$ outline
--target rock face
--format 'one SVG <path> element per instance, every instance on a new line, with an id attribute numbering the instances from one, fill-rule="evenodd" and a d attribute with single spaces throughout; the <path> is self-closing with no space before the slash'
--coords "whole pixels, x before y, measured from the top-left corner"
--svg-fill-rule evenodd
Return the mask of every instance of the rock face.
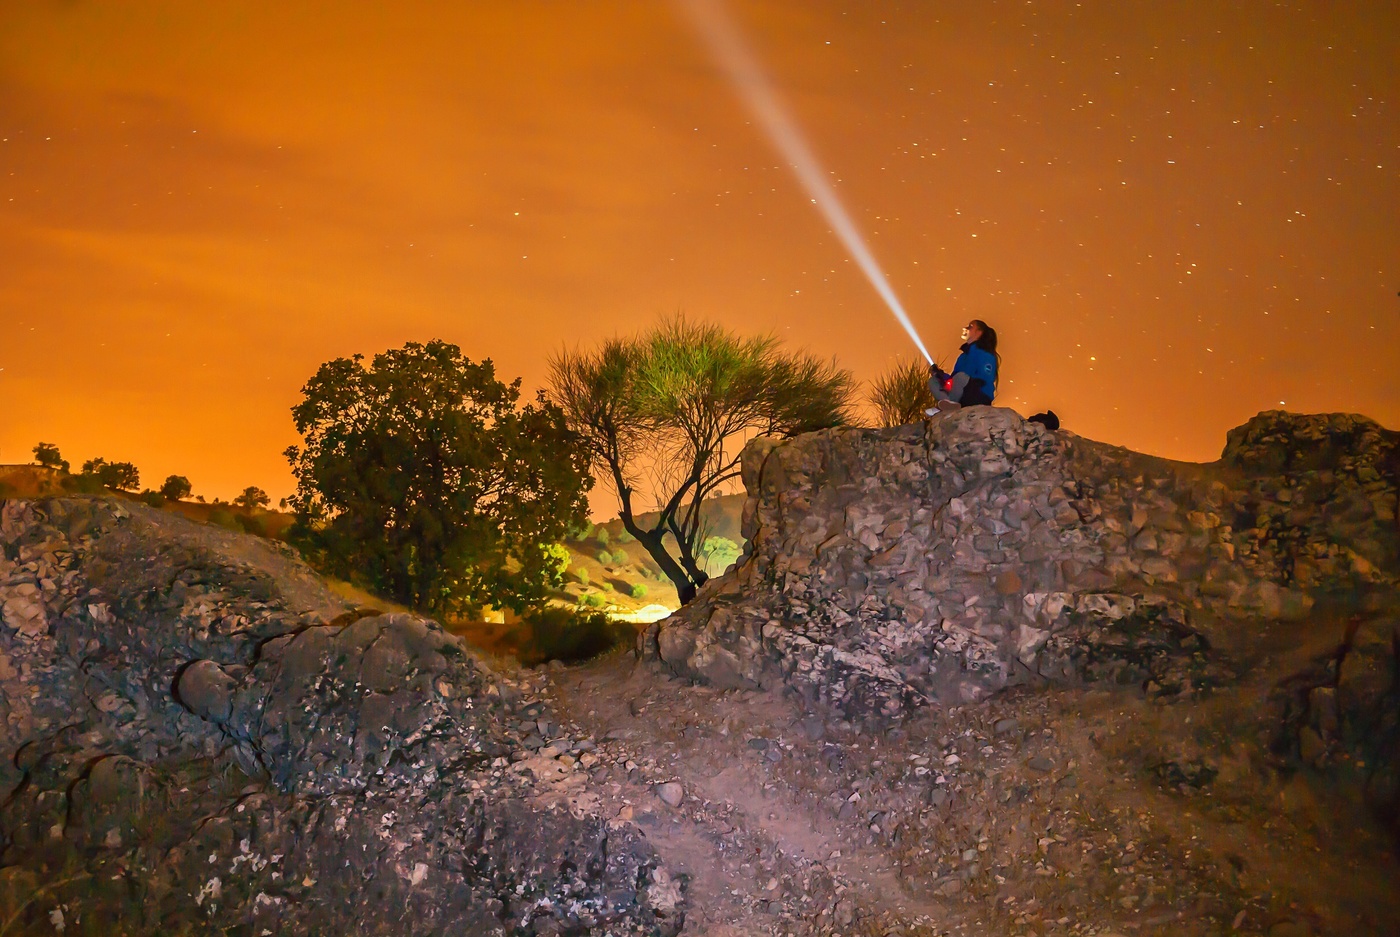
<path id="1" fill-rule="evenodd" d="M 837 429 L 785 440 L 755 439 L 744 452 L 746 554 L 732 574 L 707 584 L 694 603 L 642 635 L 641 650 L 678 674 L 726 687 L 786 686 L 816 706 L 833 707 L 853 719 L 887 721 L 923 704 L 974 702 L 1011 685 L 1041 681 L 1135 683 L 1158 695 L 1189 693 L 1230 677 L 1230 663 L 1211 646 L 1233 620 L 1304 617 L 1316 602 L 1362 610 L 1395 593 L 1400 553 L 1395 473 L 1400 436 L 1360 416 L 1265 413 L 1230 433 L 1223 457 L 1211 465 L 1174 463 L 1042 428 L 1005 409 L 976 407 L 894 430 Z"/>
<path id="2" fill-rule="evenodd" d="M 550 716 L 527 679 L 497 673 L 436 624 L 407 615 L 357 614 L 344 607 L 298 561 L 256 541 L 108 500 L 0 501 L 0 743 L 5 748 L 0 778 L 8 794 L 0 810 L 0 910 L 25 932 L 101 927 L 126 933 L 362 934 L 525 933 L 671 934 L 682 924 L 683 896 L 638 830 L 628 822 L 604 818 L 568 754 L 585 740 L 540 738 Z"/>

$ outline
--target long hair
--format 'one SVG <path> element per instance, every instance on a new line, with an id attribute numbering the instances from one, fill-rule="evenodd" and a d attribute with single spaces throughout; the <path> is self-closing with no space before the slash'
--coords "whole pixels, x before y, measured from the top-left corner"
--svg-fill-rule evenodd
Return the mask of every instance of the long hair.
<path id="1" fill-rule="evenodd" d="M 1002 358 L 997 349 L 997 335 L 995 330 L 984 321 L 979 319 L 972 319 L 971 324 L 978 326 L 983 334 L 973 343 L 981 349 L 994 355 L 997 363 L 997 381 L 999 384 L 999 378 Z"/>

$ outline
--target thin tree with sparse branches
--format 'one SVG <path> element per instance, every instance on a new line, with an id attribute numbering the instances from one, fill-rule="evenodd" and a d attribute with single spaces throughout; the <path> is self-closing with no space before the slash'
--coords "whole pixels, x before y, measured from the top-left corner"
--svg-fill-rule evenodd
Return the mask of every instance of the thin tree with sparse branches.
<path id="1" fill-rule="evenodd" d="M 747 440 L 760 435 L 788 436 L 847 423 L 854 384 L 850 373 L 807 353 L 782 351 L 775 336 L 743 338 L 716 326 L 674 317 L 639 336 L 609 339 L 594 351 L 563 350 L 550 361 L 550 395 L 586 442 L 595 472 L 608 481 L 617 496 L 623 527 L 641 543 L 676 587 L 682 603 L 690 601 L 707 579 L 699 549 L 703 500 L 740 476 L 740 453 Z M 637 498 L 645 485 L 657 504 L 657 518 L 648 529 L 639 525 Z M 674 556 L 664 540 L 669 534 L 675 547 Z"/>

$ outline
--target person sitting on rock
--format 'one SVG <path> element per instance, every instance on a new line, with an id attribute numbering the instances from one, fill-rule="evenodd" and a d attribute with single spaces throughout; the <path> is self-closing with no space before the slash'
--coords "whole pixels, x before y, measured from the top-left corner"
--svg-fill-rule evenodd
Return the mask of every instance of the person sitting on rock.
<path id="1" fill-rule="evenodd" d="M 970 405 L 990 405 L 993 401 L 997 385 L 1000 356 L 998 352 L 996 331 L 981 320 L 973 319 L 962 331 L 963 342 L 960 355 L 956 360 L 952 374 L 943 371 L 936 365 L 931 365 L 929 387 L 937 402 L 935 408 L 925 411 L 931 417 L 941 410 L 948 410 Z"/>

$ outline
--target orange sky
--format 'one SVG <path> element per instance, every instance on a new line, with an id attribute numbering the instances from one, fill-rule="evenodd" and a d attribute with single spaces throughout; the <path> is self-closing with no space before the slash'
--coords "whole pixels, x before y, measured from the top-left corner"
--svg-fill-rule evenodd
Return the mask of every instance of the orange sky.
<path id="1" fill-rule="evenodd" d="M 664 2 L 224 3 L 0 2 L 0 462 L 27 461 L 35 441 L 54 441 L 74 464 L 96 455 L 137 463 L 147 485 L 178 472 L 209 498 L 256 484 L 279 497 L 292 485 L 281 450 L 296 440 L 288 412 L 318 364 L 333 357 L 441 337 L 537 387 L 552 350 L 643 326 L 677 309 L 742 330 L 772 331 L 871 378 L 910 346 L 674 9 Z M 1227 430 L 1263 408 L 1357 411 L 1400 426 L 1400 275 L 1400 136 L 1396 4 L 840 3 L 731 3 L 935 355 L 951 360 L 960 325 L 975 315 L 998 327 L 1005 361 L 999 401 L 1027 413 L 1052 406 L 1076 433 L 1187 460 L 1214 458 Z"/>

